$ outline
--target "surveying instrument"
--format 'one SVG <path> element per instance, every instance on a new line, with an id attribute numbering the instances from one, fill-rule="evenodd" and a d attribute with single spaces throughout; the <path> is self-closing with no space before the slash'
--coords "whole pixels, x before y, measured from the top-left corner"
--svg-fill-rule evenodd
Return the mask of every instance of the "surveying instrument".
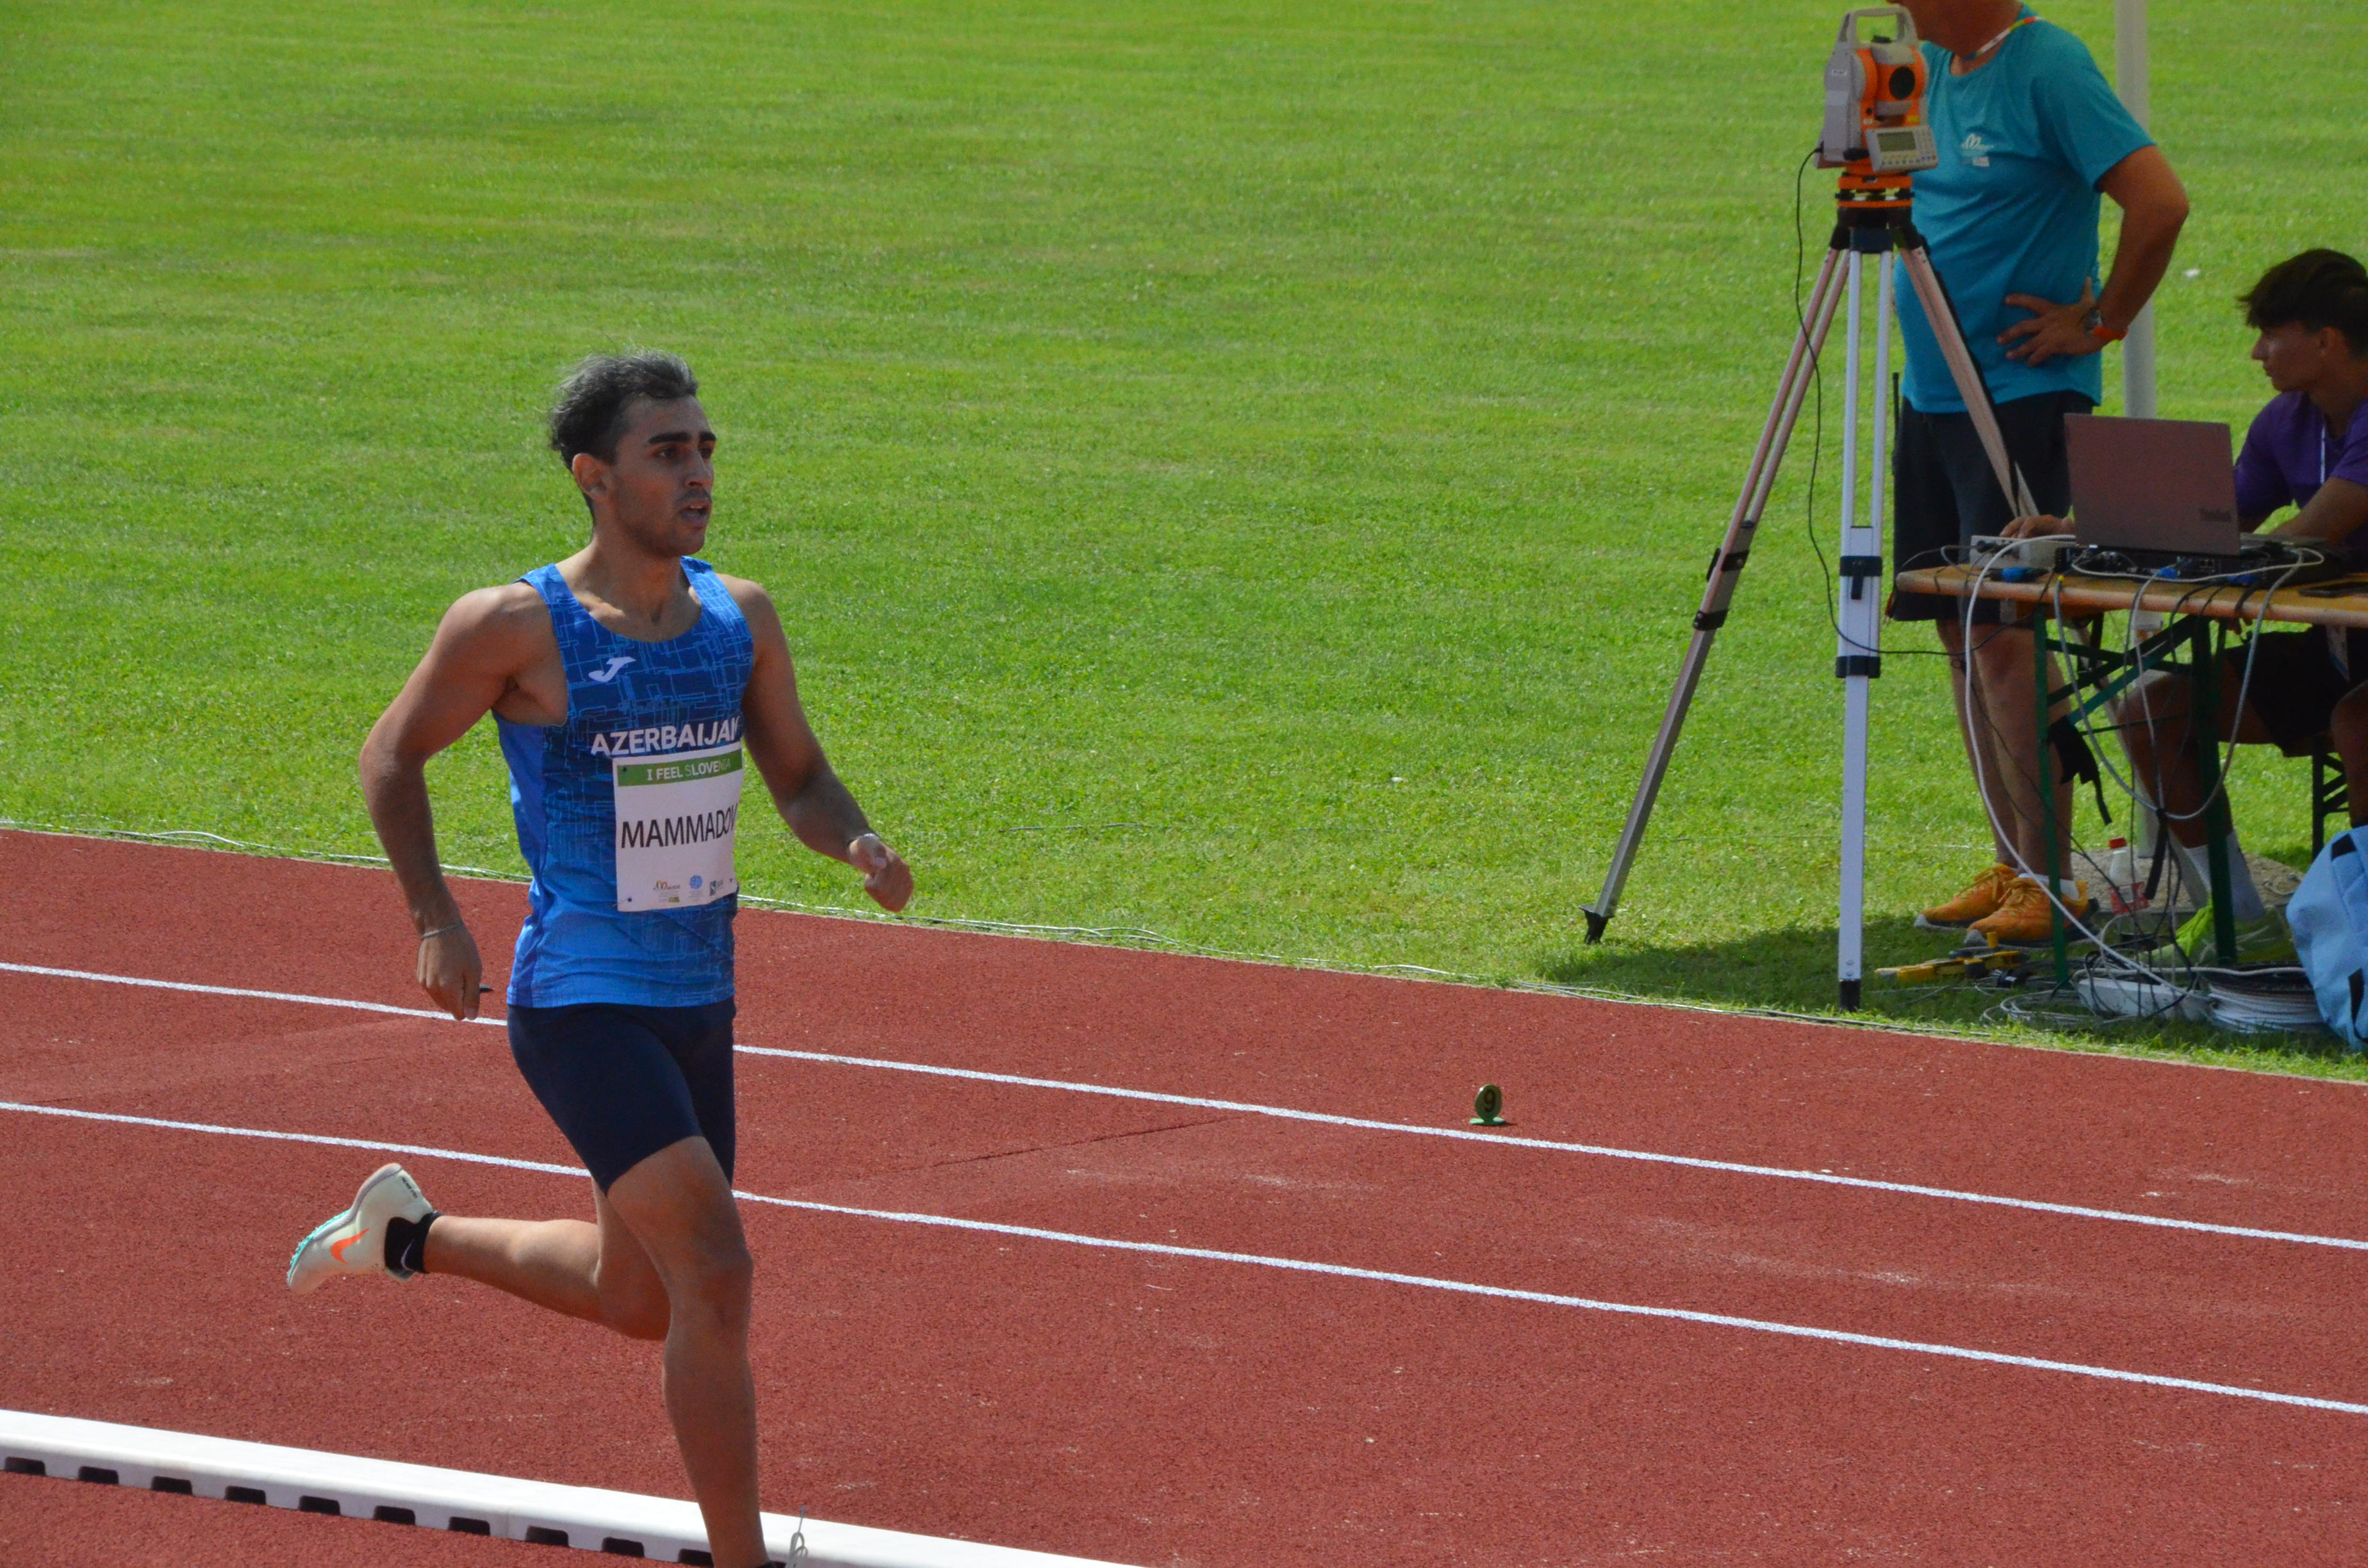
<path id="1" fill-rule="evenodd" d="M 1825 72 L 1825 107 L 1816 166 L 1839 169 L 1836 225 L 1723 540 L 1712 559 L 1687 651 L 1599 900 L 1585 909 L 1588 944 L 1599 943 L 1616 909 L 1716 635 L 1722 628 L 1837 311 L 1848 298 L 1848 352 L 1843 421 L 1837 676 L 1846 684 L 1838 971 L 1841 1006 L 1855 1010 L 1861 994 L 1865 800 L 1870 684 L 1879 674 L 1883 528 L 1891 432 L 1882 379 L 1889 365 L 1896 250 L 2002 490 L 2021 516 L 2036 512 L 2021 475 L 2009 459 L 1989 397 L 1912 216 L 1912 173 L 1938 165 L 1933 132 L 1922 114 L 1929 73 L 1910 17 L 1897 6 L 1847 12 Z M 1870 454 L 1863 507 L 1859 498 L 1863 278 L 1868 258 L 1874 257 L 1877 286 Z"/>

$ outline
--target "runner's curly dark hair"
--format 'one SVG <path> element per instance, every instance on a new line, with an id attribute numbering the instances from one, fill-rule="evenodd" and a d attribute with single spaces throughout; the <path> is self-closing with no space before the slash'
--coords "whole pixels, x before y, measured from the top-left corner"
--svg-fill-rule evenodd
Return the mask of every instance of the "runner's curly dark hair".
<path id="1" fill-rule="evenodd" d="M 2348 254 L 2322 247 L 2305 251 L 2271 267 L 2237 301 L 2245 307 L 2247 324 L 2259 331 L 2296 324 L 2313 333 L 2331 326 L 2342 332 L 2354 357 L 2368 358 L 2368 267 Z"/>
<path id="2" fill-rule="evenodd" d="M 567 465 L 578 453 L 588 452 L 606 462 L 613 461 L 630 406 L 639 401 L 667 402 L 697 395 L 699 382 L 688 364 L 675 354 L 654 350 L 637 350 L 620 354 L 596 354 L 582 360 L 561 384 L 549 420 L 549 445 Z"/>

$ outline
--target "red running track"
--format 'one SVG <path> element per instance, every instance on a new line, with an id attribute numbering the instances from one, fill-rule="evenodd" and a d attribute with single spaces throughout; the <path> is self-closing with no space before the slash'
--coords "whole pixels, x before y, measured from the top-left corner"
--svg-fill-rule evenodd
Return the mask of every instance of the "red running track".
<path id="1" fill-rule="evenodd" d="M 2367 1096 L 2349 1085 L 1867 1031 L 752 912 L 742 919 L 742 1041 L 1456 1127 L 1478 1082 L 1503 1083 L 1516 1124 L 1498 1143 L 1444 1140 L 1029 1087 L 743 1055 L 741 1187 L 766 1196 L 1242 1253 L 1859 1333 L 2367 1403 L 2368 1358 L 2352 1333 L 2368 1254 L 1520 1147 L 1524 1140 L 1574 1141 L 2338 1237 L 2368 1237 Z M 1351 1278 L 750 1204 L 768 1507 L 1162 1568 L 1761 1562 L 2333 1563 L 2368 1558 L 2361 1494 L 2368 1415 Z M 346 1282 L 300 1301 L 279 1284 L 288 1248 L 381 1157 L 370 1153 L 6 1111 L 0 1165 L 9 1341 L 0 1405 L 680 1496 L 650 1352 L 451 1280 Z M 0 972 L 0 1100 L 575 1163 L 513 1073 L 494 1028 Z M 0 960 L 413 1006 L 408 931 L 384 872 L 50 836 L 0 834 Z M 305 1562 L 370 1527 L 13 1479 L 0 1494 L 0 1556 L 31 1541 L 59 1562 L 211 1508 L 189 1562 Z M 589 1207 L 581 1178 L 404 1156 L 447 1210 L 571 1215 Z M 522 890 L 472 882 L 461 893 L 489 954 L 514 936 Z"/>

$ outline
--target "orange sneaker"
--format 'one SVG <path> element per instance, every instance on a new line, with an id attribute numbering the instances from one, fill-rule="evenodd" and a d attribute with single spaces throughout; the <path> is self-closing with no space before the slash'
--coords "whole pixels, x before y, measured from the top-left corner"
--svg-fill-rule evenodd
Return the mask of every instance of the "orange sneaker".
<path id="1" fill-rule="evenodd" d="M 1914 922 L 1918 928 L 1932 930 L 1960 930 L 1998 911 L 2008 891 L 2021 877 L 2013 867 L 2001 863 L 1993 866 L 1953 899 L 1942 904 L 1921 911 Z"/>
<path id="2" fill-rule="evenodd" d="M 2007 890 L 1997 912 L 1971 923 L 1970 932 L 1986 939 L 1992 948 L 2049 942 L 2053 933 L 2051 902 L 2040 882 L 2019 876 Z M 2076 892 L 2064 902 L 2077 915 L 2085 915 L 2088 908 L 2085 883 L 2074 883 Z"/>

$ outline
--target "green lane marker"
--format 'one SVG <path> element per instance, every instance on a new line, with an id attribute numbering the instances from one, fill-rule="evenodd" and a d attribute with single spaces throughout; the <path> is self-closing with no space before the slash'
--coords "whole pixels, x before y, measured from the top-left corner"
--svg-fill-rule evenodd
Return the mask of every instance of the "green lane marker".
<path id="1" fill-rule="evenodd" d="M 1502 1117 L 1503 1095 L 1499 1086 L 1494 1084 L 1486 1084 L 1480 1088 L 1474 1101 L 1474 1115 L 1471 1119 L 1471 1125 L 1494 1127 L 1508 1125 Z"/>

